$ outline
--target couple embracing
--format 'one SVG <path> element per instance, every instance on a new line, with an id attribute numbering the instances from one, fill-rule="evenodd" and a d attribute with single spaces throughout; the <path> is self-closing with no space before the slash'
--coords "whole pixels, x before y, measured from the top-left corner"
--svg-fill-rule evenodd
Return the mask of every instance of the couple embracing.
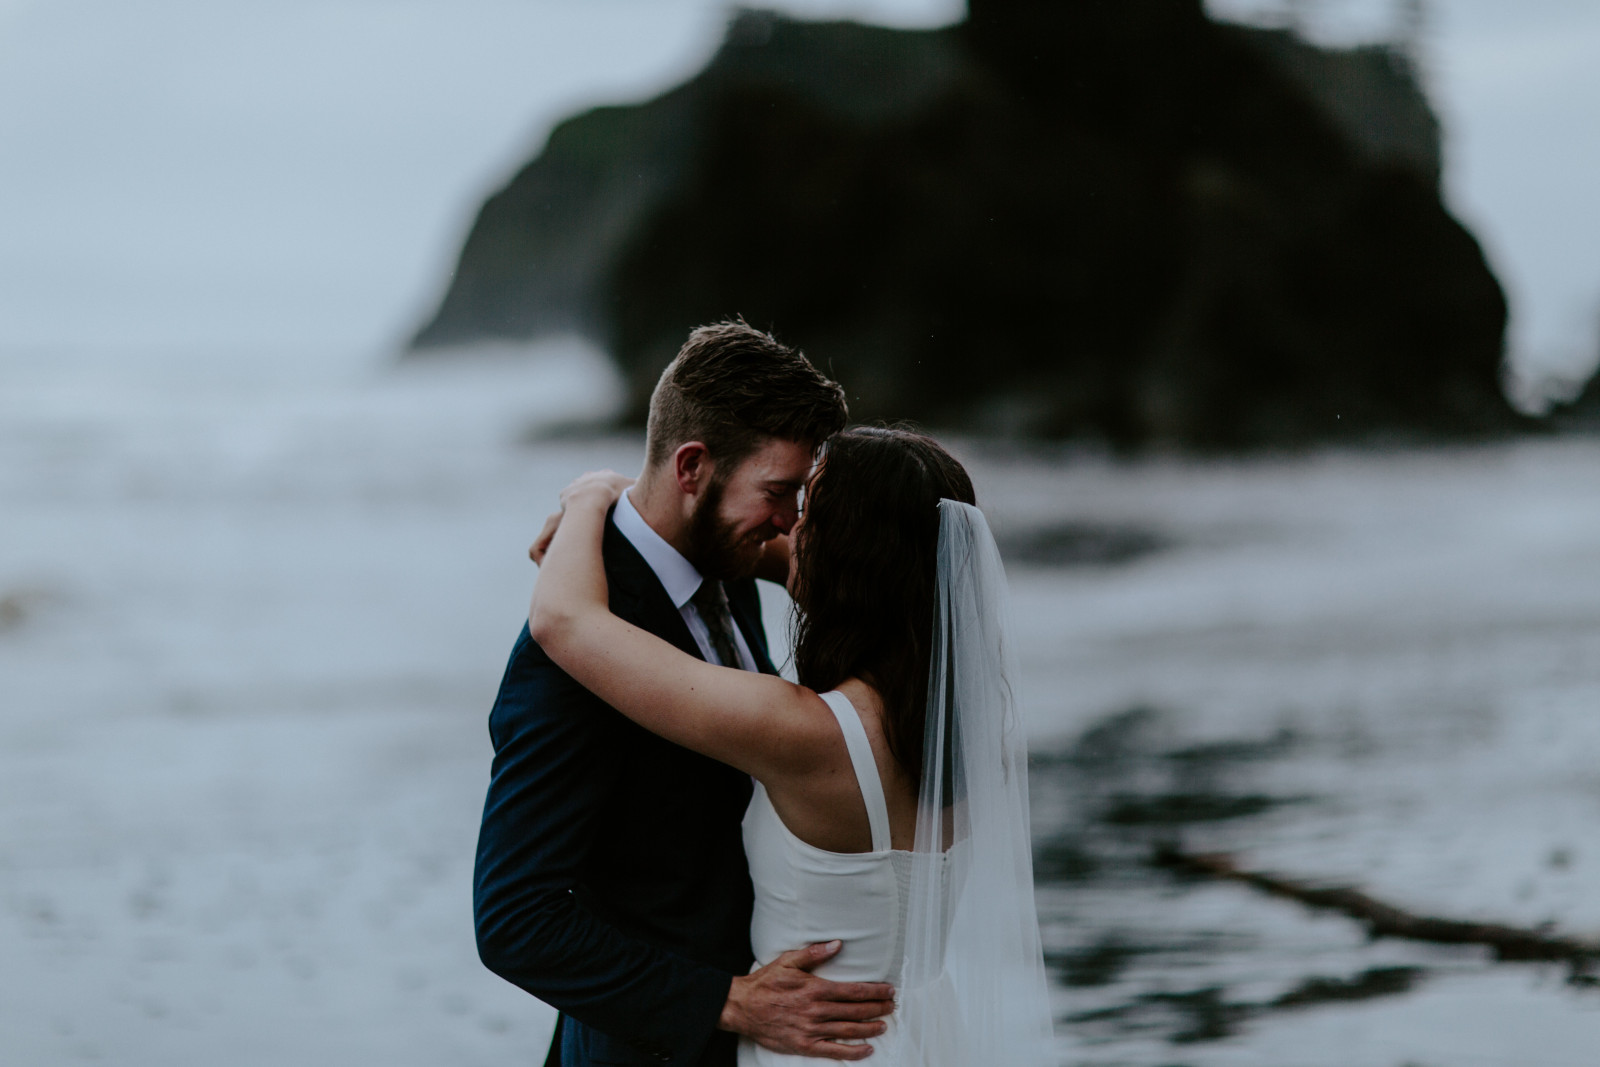
<path id="1" fill-rule="evenodd" d="M 1032 1066 L 1048 1062 L 1050 1025 L 1028 849 L 1025 745 L 1015 706 L 1000 560 L 965 469 L 931 438 L 903 430 L 847 428 L 844 394 L 797 351 L 738 321 L 697 329 L 662 376 L 650 401 L 645 468 L 636 483 L 607 472 L 578 478 L 532 551 L 541 566 L 527 628 L 517 639 L 489 722 L 495 756 L 478 848 L 474 898 L 479 951 L 487 967 L 561 1011 L 546 1067 L 628 1064 L 734 1067 L 864 1059 L 898 1067 Z M 784 583 L 795 602 L 794 684 L 778 676 L 761 622 L 756 579 Z"/>

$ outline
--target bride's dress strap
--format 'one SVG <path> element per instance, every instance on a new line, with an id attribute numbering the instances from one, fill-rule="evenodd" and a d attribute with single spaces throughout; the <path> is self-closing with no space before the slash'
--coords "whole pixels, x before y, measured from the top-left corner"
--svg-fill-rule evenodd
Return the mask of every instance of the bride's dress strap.
<path id="1" fill-rule="evenodd" d="M 887 851 L 892 847 L 888 809 L 877 766 L 868 738 L 858 712 L 850 700 L 838 690 L 819 694 L 839 722 L 869 819 L 873 851 Z"/>

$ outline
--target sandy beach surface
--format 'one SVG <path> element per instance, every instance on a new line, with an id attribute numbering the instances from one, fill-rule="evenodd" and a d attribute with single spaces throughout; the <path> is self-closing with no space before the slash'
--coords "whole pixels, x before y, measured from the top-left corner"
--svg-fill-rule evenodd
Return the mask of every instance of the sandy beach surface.
<path id="1" fill-rule="evenodd" d="M 605 412 L 615 386 L 590 352 L 556 343 L 530 361 L 487 357 L 359 375 L 249 380 L 30 372 L 0 395 L 0 1063 L 159 1065 L 507 1064 L 539 1062 L 552 1013 L 481 968 L 472 943 L 471 860 L 490 756 L 485 719 L 535 573 L 523 554 L 562 484 L 584 468 L 637 468 L 640 439 L 552 432 L 551 425 Z M 1600 993 L 1553 965 L 1495 965 L 1482 951 L 1367 941 L 1358 926 L 1231 885 L 1180 880 L 1148 866 L 1155 843 L 1237 850 L 1251 865 L 1348 883 L 1417 910 L 1600 934 L 1600 442 L 1542 440 L 1466 448 L 1404 448 L 1229 461 L 1112 458 L 957 441 L 1000 536 L 1020 548 L 1011 572 L 1031 734 L 1041 903 L 1063 1025 L 1063 1061 L 1090 1067 L 1590 1065 L 1600 1026 Z M 1314 979 L 1342 984 L 1353 996 L 1290 997 Z M 785 601 L 772 590 L 768 624 L 781 633 Z"/>

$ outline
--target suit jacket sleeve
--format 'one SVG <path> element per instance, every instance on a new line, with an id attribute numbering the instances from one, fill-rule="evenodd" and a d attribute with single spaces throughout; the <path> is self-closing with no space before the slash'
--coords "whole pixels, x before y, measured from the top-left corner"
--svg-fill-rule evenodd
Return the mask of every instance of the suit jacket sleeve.
<path id="1" fill-rule="evenodd" d="M 522 629 L 489 721 L 495 754 L 478 846 L 473 895 L 479 955 L 490 970 L 581 1022 L 672 1064 L 694 1063 L 715 1029 L 733 977 L 629 935 L 589 911 L 575 892 L 597 815 L 616 778 L 615 760 L 608 758 L 606 739 L 617 714 L 554 665 Z"/>

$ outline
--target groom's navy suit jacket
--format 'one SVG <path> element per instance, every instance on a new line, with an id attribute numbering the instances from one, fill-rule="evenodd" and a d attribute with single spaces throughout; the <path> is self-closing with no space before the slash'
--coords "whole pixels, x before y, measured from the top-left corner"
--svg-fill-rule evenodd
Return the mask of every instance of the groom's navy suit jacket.
<path id="1" fill-rule="evenodd" d="M 733 975 L 749 971 L 752 892 L 739 827 L 752 790 L 747 775 L 650 734 L 586 691 L 552 662 L 524 629 L 515 643 L 489 722 L 495 755 L 477 851 L 474 899 L 479 954 L 491 970 L 563 1012 L 557 1039 L 562 1067 L 608 1064 L 662 1064 L 733 1067 L 735 1037 L 715 1028 Z M 698 657 L 702 656 L 687 626 L 646 561 L 608 519 L 603 550 L 612 612 Z M 754 580 L 724 582 L 732 613 L 761 669 L 771 673 Z"/>

